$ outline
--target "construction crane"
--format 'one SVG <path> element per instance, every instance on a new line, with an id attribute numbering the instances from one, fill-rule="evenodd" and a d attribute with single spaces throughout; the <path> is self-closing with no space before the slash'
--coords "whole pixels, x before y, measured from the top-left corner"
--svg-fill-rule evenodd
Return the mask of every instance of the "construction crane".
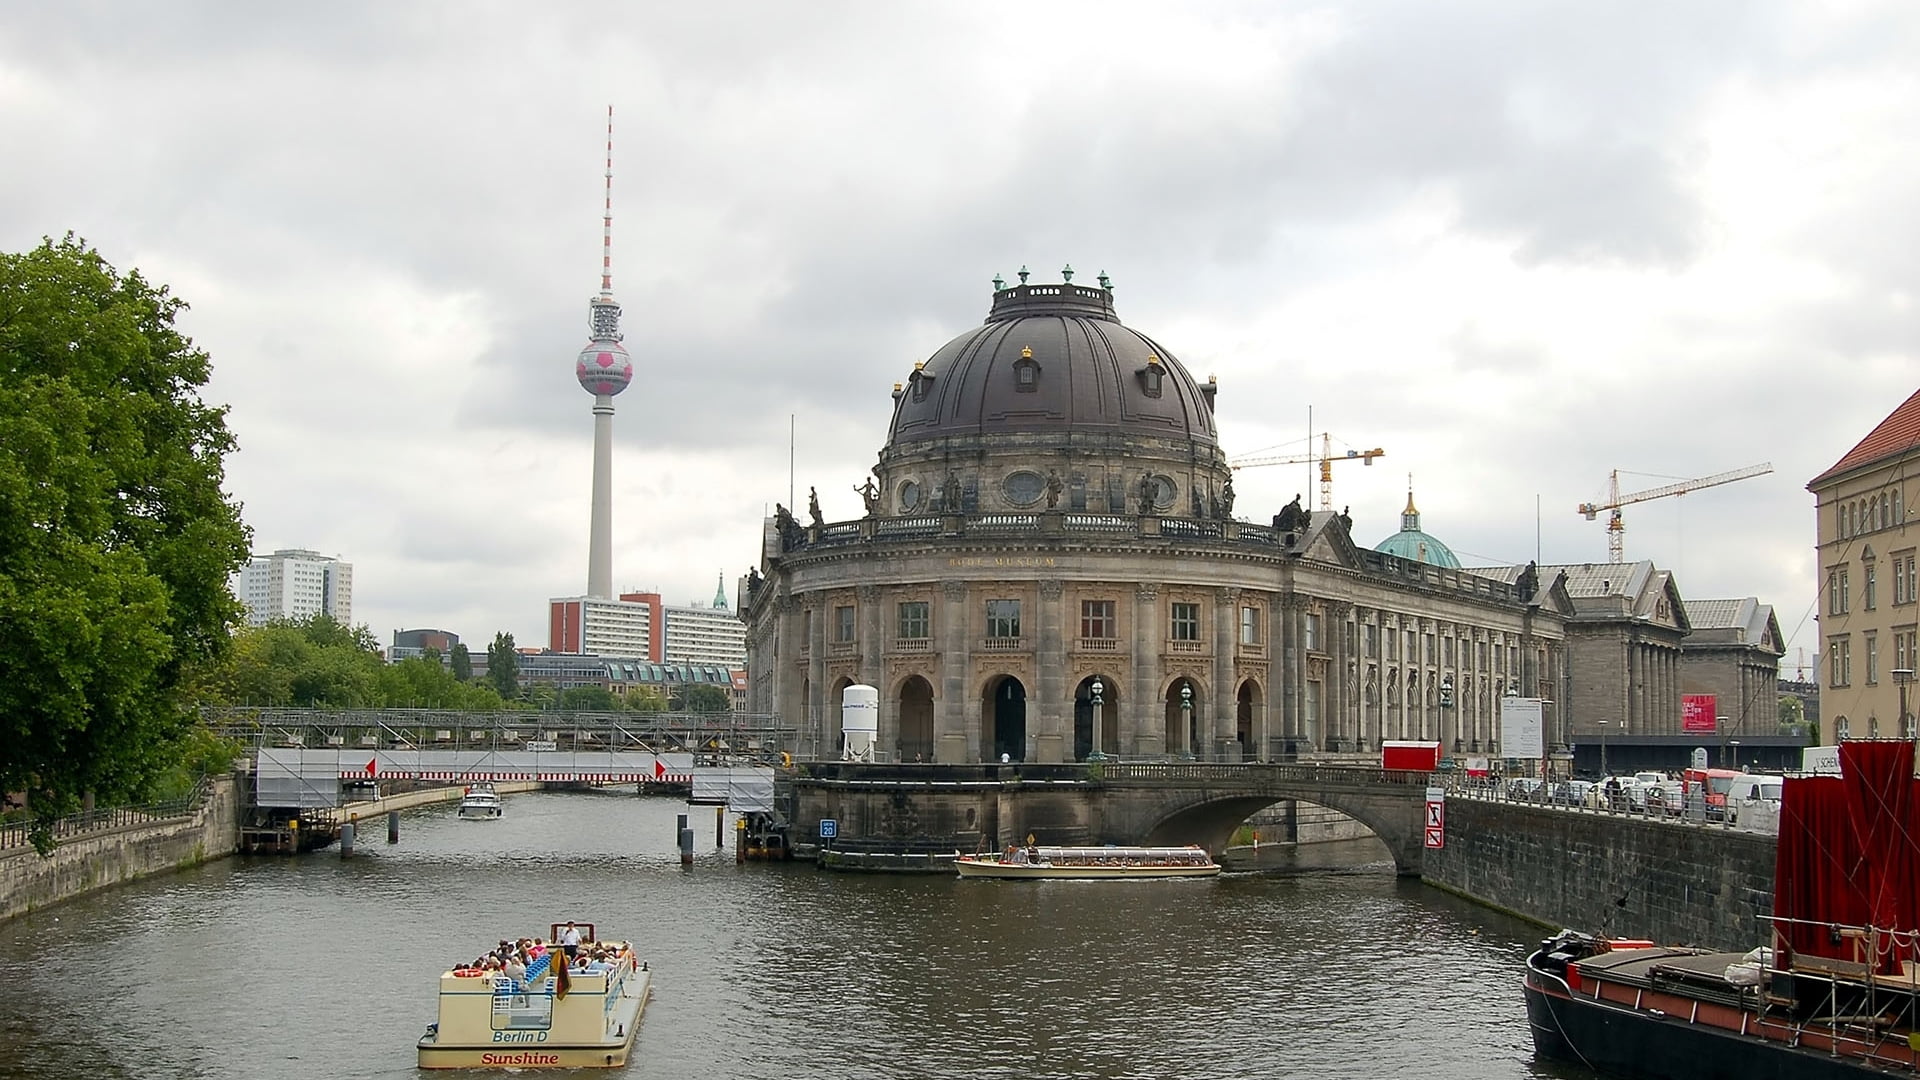
<path id="1" fill-rule="evenodd" d="M 1229 467 L 1236 470 L 1263 466 L 1319 462 L 1319 498 L 1320 510 L 1331 511 L 1332 465 L 1337 461 L 1360 460 L 1367 466 L 1371 466 L 1373 459 L 1384 455 L 1384 450 L 1379 448 L 1368 450 L 1349 450 L 1339 456 L 1334 455 L 1331 446 L 1331 436 L 1323 433 L 1321 454 L 1315 455 L 1265 456 L 1249 456 L 1229 462 Z"/>
<path id="2" fill-rule="evenodd" d="M 1619 491 L 1619 470 L 1613 470 L 1610 476 L 1608 501 L 1601 503 L 1581 503 L 1577 510 L 1591 521 L 1603 510 L 1611 511 L 1608 527 L 1609 563 L 1620 563 L 1624 561 L 1623 541 L 1624 527 L 1620 508 L 1626 505 L 1671 496 L 1771 473 L 1771 463 L 1763 463 L 1743 468 L 1623 495 Z"/>

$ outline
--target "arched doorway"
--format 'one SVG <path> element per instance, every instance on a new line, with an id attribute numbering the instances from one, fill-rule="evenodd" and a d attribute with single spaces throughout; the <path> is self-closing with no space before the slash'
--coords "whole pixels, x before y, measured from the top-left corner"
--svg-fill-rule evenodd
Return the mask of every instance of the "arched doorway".
<path id="1" fill-rule="evenodd" d="M 826 704 L 826 714 L 829 718 L 828 731 L 830 739 L 831 757 L 840 758 L 845 755 L 846 743 L 843 720 L 844 690 L 854 684 L 853 679 L 844 677 L 833 683 L 831 692 Z"/>
<path id="2" fill-rule="evenodd" d="M 1256 725 L 1263 703 L 1260 687 L 1256 681 L 1249 679 L 1242 683 L 1237 694 L 1236 715 L 1236 737 L 1240 745 L 1242 760 L 1263 760 L 1262 748 L 1257 746 Z"/>
<path id="3" fill-rule="evenodd" d="M 1073 760 L 1086 760 L 1096 748 L 1094 736 L 1096 713 L 1093 689 L 1096 683 L 1100 686 L 1099 703 L 1100 737 L 1097 747 L 1103 755 L 1113 755 L 1118 747 L 1118 710 L 1115 691 L 1116 681 L 1112 678 L 1101 674 L 1084 678 L 1076 688 L 1074 696 L 1074 709 Z"/>
<path id="4" fill-rule="evenodd" d="M 932 761 L 934 754 L 933 729 L 933 689 L 926 679 L 917 674 L 908 678 L 899 688 L 897 714 L 899 718 L 899 731 L 897 747 L 898 759 L 903 762 Z"/>
<path id="5" fill-rule="evenodd" d="M 1009 761 L 1023 761 L 1026 747 L 1026 693 L 1023 684 L 1014 676 L 1003 676 L 990 684 L 983 710 L 982 760 L 997 762 L 1004 758 Z"/>
<path id="6" fill-rule="evenodd" d="M 1164 704 L 1166 747 L 1169 754 L 1192 758 L 1204 756 L 1209 749 L 1207 740 L 1203 735 L 1203 719 L 1204 711 L 1198 688 L 1189 678 L 1181 677 L 1168 687 Z"/>

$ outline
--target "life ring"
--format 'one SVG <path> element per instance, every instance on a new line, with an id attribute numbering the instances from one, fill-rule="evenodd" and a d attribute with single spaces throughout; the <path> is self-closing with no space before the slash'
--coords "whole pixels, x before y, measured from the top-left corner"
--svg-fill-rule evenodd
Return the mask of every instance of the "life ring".
<path id="1" fill-rule="evenodd" d="M 452 973 L 455 977 L 467 978 L 472 977 L 484 977 L 487 973 L 484 969 L 468 968 L 455 969 Z"/>

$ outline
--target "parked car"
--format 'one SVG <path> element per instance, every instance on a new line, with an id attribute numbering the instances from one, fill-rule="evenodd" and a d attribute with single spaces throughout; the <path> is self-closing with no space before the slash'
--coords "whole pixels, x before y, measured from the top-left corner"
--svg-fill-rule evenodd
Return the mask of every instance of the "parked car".
<path id="1" fill-rule="evenodd" d="M 1594 787 L 1592 782 L 1581 780 L 1568 780 L 1554 783 L 1547 800 L 1556 805 L 1578 807 L 1588 805 L 1588 795 Z"/>
<path id="2" fill-rule="evenodd" d="M 1762 802 L 1770 803 L 1776 808 L 1780 805 L 1784 781 L 1783 776 L 1758 774 L 1741 774 L 1731 779 L 1726 797 L 1727 804 L 1732 808 Z"/>
<path id="3" fill-rule="evenodd" d="M 1633 775 L 1633 785 L 1628 791 L 1629 804 L 1632 809 L 1646 809 L 1647 793 L 1667 780 L 1666 774 L 1650 771 L 1642 771 Z"/>
<path id="4" fill-rule="evenodd" d="M 1629 775 L 1618 775 L 1605 778 L 1594 787 L 1593 798 L 1594 804 L 1617 810 L 1624 810 L 1634 805 L 1634 793 L 1639 784 L 1636 777 Z"/>
<path id="5" fill-rule="evenodd" d="M 1540 779 L 1532 777 L 1517 777 L 1508 781 L 1506 795 L 1509 800 L 1537 801 L 1543 797 L 1543 783 Z"/>
<path id="6" fill-rule="evenodd" d="M 1664 812 L 1669 815 L 1678 815 L 1685 810 L 1685 786 L 1680 780 L 1662 779 L 1654 783 L 1644 786 L 1641 790 L 1645 810 L 1649 813 Z"/>

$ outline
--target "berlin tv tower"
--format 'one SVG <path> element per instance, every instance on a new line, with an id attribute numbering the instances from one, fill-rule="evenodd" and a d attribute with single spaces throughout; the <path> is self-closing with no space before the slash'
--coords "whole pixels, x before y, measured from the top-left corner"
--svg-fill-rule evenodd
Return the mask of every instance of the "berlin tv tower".
<path id="1" fill-rule="evenodd" d="M 621 308 L 611 295 L 611 208 L 613 108 L 608 108 L 603 237 L 603 266 L 600 293 L 589 301 L 590 341 L 578 356 L 577 377 L 582 388 L 594 395 L 594 445 L 589 562 L 587 596 L 602 599 L 612 599 L 611 550 L 611 486 L 613 397 L 627 388 L 633 376 L 629 354 L 620 343 L 623 337 L 619 327 Z"/>

